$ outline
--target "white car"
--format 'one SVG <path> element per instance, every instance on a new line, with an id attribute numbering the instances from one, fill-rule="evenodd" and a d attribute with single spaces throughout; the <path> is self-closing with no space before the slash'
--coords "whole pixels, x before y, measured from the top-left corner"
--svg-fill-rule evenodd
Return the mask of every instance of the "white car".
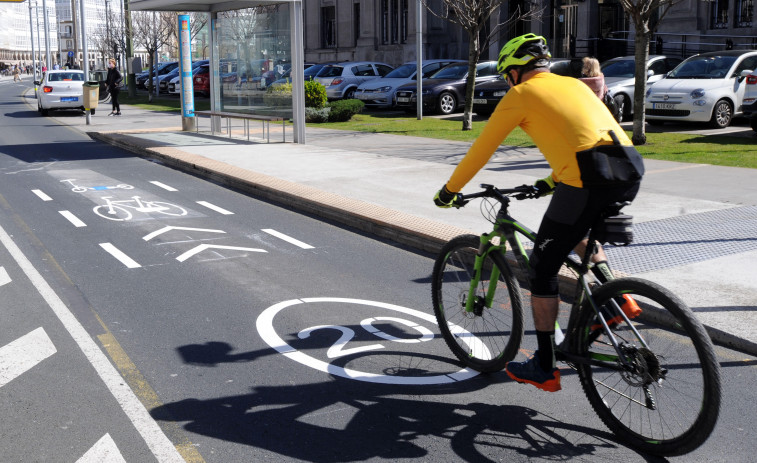
<path id="1" fill-rule="evenodd" d="M 635 88 L 635 56 L 626 56 L 611 59 L 602 63 L 601 68 L 608 90 L 617 103 L 620 113 L 620 122 L 629 119 L 633 112 L 633 108 Z M 683 61 L 683 59 L 658 55 L 650 55 L 647 62 L 647 86 L 662 79 L 665 75 Z"/>
<path id="2" fill-rule="evenodd" d="M 757 67 L 757 51 L 729 50 L 718 52 L 710 52 L 693 56 L 685 60 L 663 79 L 651 85 L 647 92 L 645 103 L 646 119 L 651 123 L 661 123 L 665 121 L 685 121 L 708 122 L 715 128 L 726 128 L 735 116 L 741 115 L 747 78 Z"/>
<path id="3" fill-rule="evenodd" d="M 354 97 L 364 102 L 366 106 L 377 108 L 391 108 L 395 103 L 395 92 L 399 86 L 411 82 L 416 81 L 417 69 L 417 61 L 406 62 L 383 77 L 365 82 L 359 85 L 355 92 Z M 436 59 L 432 60 L 424 60 L 422 64 L 423 73 L 422 78 L 426 78 L 448 64 L 465 61 L 461 60 L 447 59 Z"/>
<path id="4" fill-rule="evenodd" d="M 42 116 L 48 116 L 50 110 L 84 110 L 83 95 L 84 72 L 80 70 L 50 70 L 44 73 L 41 81 L 35 81 L 35 84 L 38 88 L 37 92 L 38 110 Z"/>

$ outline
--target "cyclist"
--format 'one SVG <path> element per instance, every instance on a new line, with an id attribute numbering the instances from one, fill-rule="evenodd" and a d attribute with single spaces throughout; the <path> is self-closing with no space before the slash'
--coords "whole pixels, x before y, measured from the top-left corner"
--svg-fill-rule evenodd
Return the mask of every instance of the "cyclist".
<path id="1" fill-rule="evenodd" d="M 511 87 L 498 104 L 481 134 L 455 169 L 449 180 L 433 198 L 438 207 L 458 207 L 458 193 L 488 161 L 494 152 L 512 130 L 518 125 L 531 137 L 553 170 L 549 176 L 534 183 L 540 195 L 554 193 L 538 231 L 532 256 L 529 278 L 531 286 L 533 314 L 538 346 L 536 353 L 525 362 L 508 362 L 506 372 L 513 380 L 553 392 L 560 390 L 560 373 L 556 367 L 554 337 L 559 304 L 557 276 L 563 261 L 574 248 L 579 252 L 586 248 L 586 233 L 606 206 L 615 202 L 633 200 L 637 193 L 644 168 L 640 155 L 605 106 L 584 83 L 576 79 L 550 73 L 548 67 L 551 56 L 544 37 L 528 34 L 510 40 L 502 49 L 498 61 L 498 72 L 504 75 Z M 603 282 L 613 278 L 604 253 L 600 248 L 593 258 L 595 275 Z M 627 315 L 634 316 L 641 310 L 629 297 L 622 306 Z M 613 168 L 606 170 L 608 159 Z"/>

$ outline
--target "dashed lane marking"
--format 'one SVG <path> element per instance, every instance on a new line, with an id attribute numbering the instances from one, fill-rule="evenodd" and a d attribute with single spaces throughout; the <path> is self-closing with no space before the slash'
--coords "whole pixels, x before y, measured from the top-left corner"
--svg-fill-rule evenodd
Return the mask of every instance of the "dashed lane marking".
<path id="1" fill-rule="evenodd" d="M 72 213 L 70 211 L 64 210 L 58 212 L 76 227 L 86 227 L 86 224 Z"/>
<path id="2" fill-rule="evenodd" d="M 25 335 L 0 348 L 0 388 L 57 352 L 57 350 L 43 328 L 40 327 Z"/>
<path id="3" fill-rule="evenodd" d="M 224 215 L 233 215 L 234 213 L 220 207 L 208 202 L 204 201 L 197 201 L 197 204 L 199 204 Z"/>
<path id="4" fill-rule="evenodd" d="M 308 244 L 303 242 L 284 234 L 272 229 L 262 229 L 262 231 L 292 244 L 299 247 L 303 249 L 313 249 L 314 247 Z"/>
<path id="5" fill-rule="evenodd" d="M 166 190 L 171 192 L 175 192 L 178 191 L 177 189 L 162 183 L 163 182 L 155 181 L 150 181 L 150 183 Z"/>
<path id="6" fill-rule="evenodd" d="M 35 189 L 31 191 L 42 200 L 45 201 L 52 201 L 52 198 L 39 189 Z"/>
<path id="7" fill-rule="evenodd" d="M 128 268 L 138 268 L 142 266 L 132 259 L 116 247 L 111 243 L 100 243 L 101 247 L 122 263 Z"/>

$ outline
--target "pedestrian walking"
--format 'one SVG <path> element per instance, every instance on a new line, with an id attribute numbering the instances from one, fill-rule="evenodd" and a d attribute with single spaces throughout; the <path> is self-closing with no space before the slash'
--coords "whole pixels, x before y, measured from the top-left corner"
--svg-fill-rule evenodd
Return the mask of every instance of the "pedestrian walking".
<path id="1" fill-rule="evenodd" d="M 22 80 L 20 74 L 20 70 L 18 65 L 14 65 L 13 72 L 12 71 L 14 82 L 18 81 L 21 82 Z"/>
<path id="2" fill-rule="evenodd" d="M 108 66 L 108 71 L 106 79 L 106 87 L 111 97 L 112 111 L 108 116 L 121 116 L 120 106 L 118 101 L 118 97 L 122 83 L 122 76 L 116 66 L 116 59 L 110 58 Z"/>

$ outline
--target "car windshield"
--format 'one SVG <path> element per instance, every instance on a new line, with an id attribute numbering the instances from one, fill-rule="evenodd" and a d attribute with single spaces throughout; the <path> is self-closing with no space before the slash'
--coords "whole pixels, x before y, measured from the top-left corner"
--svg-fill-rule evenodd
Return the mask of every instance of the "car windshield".
<path id="1" fill-rule="evenodd" d="M 736 56 L 698 56 L 687 59 L 677 66 L 669 75 L 670 78 L 685 79 L 714 79 L 727 77 L 728 72 L 737 58 Z"/>
<path id="2" fill-rule="evenodd" d="M 635 60 L 629 59 L 625 59 L 623 60 L 615 60 L 604 63 L 601 67 L 602 74 L 606 77 L 616 77 L 631 78 L 635 76 Z"/>
<path id="3" fill-rule="evenodd" d="M 414 64 L 404 64 L 385 75 L 384 78 L 410 78 L 415 72 L 417 66 Z"/>
<path id="4" fill-rule="evenodd" d="M 49 82 L 58 81 L 84 81 L 83 73 L 54 73 L 49 75 L 48 80 Z"/>
<path id="5" fill-rule="evenodd" d="M 336 77 L 341 76 L 343 71 L 343 67 L 339 66 L 326 66 L 318 72 L 317 77 Z"/>
<path id="6" fill-rule="evenodd" d="M 311 66 L 304 70 L 304 76 L 307 77 L 311 77 L 317 75 L 320 70 L 325 66 L 321 64 L 317 64 L 312 66 Z"/>
<path id="7" fill-rule="evenodd" d="M 468 70 L 468 65 L 454 65 L 443 68 L 431 76 L 431 78 L 436 79 L 462 79 L 466 74 Z"/>

